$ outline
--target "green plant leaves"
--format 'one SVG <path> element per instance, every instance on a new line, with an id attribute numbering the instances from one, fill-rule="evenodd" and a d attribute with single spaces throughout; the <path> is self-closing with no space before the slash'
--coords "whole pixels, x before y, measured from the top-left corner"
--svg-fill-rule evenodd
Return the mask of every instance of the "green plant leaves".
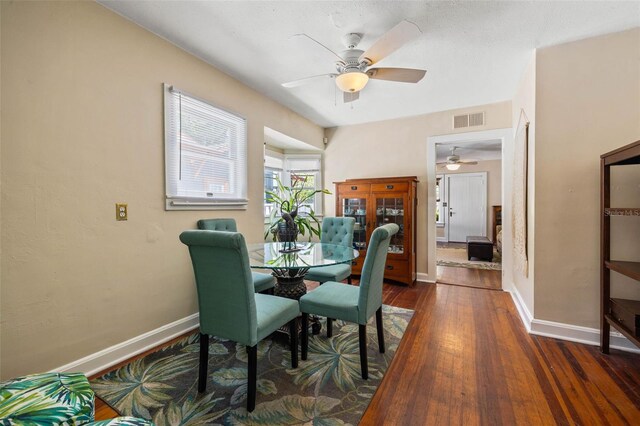
<path id="1" fill-rule="evenodd" d="M 314 235 L 320 237 L 321 233 L 320 221 L 316 218 L 314 210 L 303 204 L 314 197 L 317 194 L 332 194 L 329 190 L 325 189 L 313 190 L 304 188 L 307 177 L 295 185 L 290 187 L 283 185 L 281 181 L 276 176 L 277 191 L 264 191 L 267 196 L 267 202 L 274 202 L 280 207 L 276 209 L 272 209 L 269 219 L 269 223 L 264 235 L 265 240 L 271 232 L 283 221 L 281 214 L 285 212 L 290 213 L 294 211 L 298 212 L 294 220 L 302 237 L 308 236 L 309 242 Z M 275 233 L 272 240 L 276 240 Z"/>

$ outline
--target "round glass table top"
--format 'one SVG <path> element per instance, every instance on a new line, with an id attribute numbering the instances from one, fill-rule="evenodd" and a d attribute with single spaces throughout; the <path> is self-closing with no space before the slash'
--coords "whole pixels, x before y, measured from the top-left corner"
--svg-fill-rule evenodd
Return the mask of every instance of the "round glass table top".
<path id="1" fill-rule="evenodd" d="M 350 262 L 359 256 L 359 252 L 350 247 L 325 243 L 314 242 L 296 243 L 296 251 L 288 251 L 282 252 L 287 248 L 286 243 L 274 242 L 268 243 L 250 244 L 247 246 L 252 268 L 281 269 L 295 269 L 319 267 Z"/>

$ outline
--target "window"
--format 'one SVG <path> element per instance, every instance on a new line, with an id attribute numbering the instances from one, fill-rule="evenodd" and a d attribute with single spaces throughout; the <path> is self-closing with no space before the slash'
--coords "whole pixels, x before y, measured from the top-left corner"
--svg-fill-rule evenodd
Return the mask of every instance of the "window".
<path id="1" fill-rule="evenodd" d="M 264 216 L 269 217 L 274 209 L 278 208 L 275 203 L 276 202 L 271 201 L 266 191 L 271 191 L 273 192 L 277 190 L 277 179 L 282 182 L 283 178 L 283 155 L 275 152 L 270 151 L 265 149 L 264 186 L 265 190 L 264 201 Z"/>
<path id="2" fill-rule="evenodd" d="M 165 105 L 165 158 L 166 210 L 225 209 L 245 209 L 247 204 L 247 124 L 244 118 L 216 107 L 206 102 L 179 91 L 171 86 L 164 85 Z"/>
<path id="3" fill-rule="evenodd" d="M 265 160 L 264 179 L 265 191 L 273 191 L 277 188 L 276 177 L 286 186 L 293 186 L 304 190 L 313 191 L 322 188 L 321 163 L 321 156 L 316 154 L 290 154 L 286 155 L 275 152 L 269 150 L 265 150 Z M 302 205 L 306 207 L 300 210 L 301 214 L 309 213 L 312 209 L 316 216 L 322 215 L 322 194 L 317 194 Z M 265 192 L 264 211 L 265 217 L 269 217 L 274 208 L 279 208 L 269 198 Z"/>
<path id="4" fill-rule="evenodd" d="M 298 172 L 293 171 L 290 175 L 291 186 L 300 189 L 301 198 L 308 196 L 316 189 L 316 182 L 317 172 L 308 172 L 304 171 Z M 315 212 L 317 210 L 316 206 L 317 202 L 316 197 L 311 198 L 301 205 L 301 207 L 307 207 L 301 209 L 302 212 L 307 213 L 311 211 Z"/>
<path id="5" fill-rule="evenodd" d="M 321 162 L 321 156 L 316 154 L 300 155 L 285 155 L 285 169 L 287 173 L 285 179 L 287 185 L 305 190 L 312 191 L 322 189 Z M 307 213 L 312 210 L 316 216 L 322 215 L 322 194 L 318 193 L 304 204 L 307 208 L 301 209 L 302 214 Z"/>

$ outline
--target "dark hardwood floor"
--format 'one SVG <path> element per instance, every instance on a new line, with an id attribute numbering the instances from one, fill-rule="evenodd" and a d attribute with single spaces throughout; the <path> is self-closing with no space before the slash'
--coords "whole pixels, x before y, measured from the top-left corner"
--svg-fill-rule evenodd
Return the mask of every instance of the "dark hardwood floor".
<path id="1" fill-rule="evenodd" d="M 477 288 L 481 288 L 493 290 L 502 290 L 501 282 L 502 276 L 502 271 L 498 270 L 487 270 L 467 268 L 443 266 L 437 266 L 436 278 L 438 283 L 458 285 Z"/>
<path id="2" fill-rule="evenodd" d="M 383 300 L 386 304 L 413 309 L 415 313 L 392 363 L 361 421 L 362 425 L 480 424 L 503 425 L 640 424 L 640 355 L 611 350 L 611 355 L 602 355 L 597 347 L 529 335 L 522 324 L 509 293 L 459 286 L 436 284 L 418 284 L 413 287 L 385 284 Z M 117 414 L 102 402 L 97 400 L 96 419 L 111 418 Z"/>

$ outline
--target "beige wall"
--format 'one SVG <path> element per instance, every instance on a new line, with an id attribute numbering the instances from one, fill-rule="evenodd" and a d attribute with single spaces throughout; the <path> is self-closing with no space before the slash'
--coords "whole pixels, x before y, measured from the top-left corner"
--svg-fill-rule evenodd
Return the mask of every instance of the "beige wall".
<path id="1" fill-rule="evenodd" d="M 515 138 L 520 119 L 529 121 L 528 138 L 528 248 L 528 274 L 524 274 L 520 271 L 514 270 L 513 257 L 513 244 L 503 245 L 503 281 L 510 283 L 516 288 L 530 315 L 533 316 L 534 312 L 535 241 L 536 237 L 535 230 L 535 177 L 538 172 L 536 168 L 536 159 L 534 154 L 536 145 L 536 51 L 532 51 L 529 63 L 524 72 L 519 85 L 512 101 L 512 124 Z M 511 218 L 513 210 L 512 206 L 514 146 L 507 146 L 504 152 L 505 170 L 505 190 L 503 217 Z M 503 230 L 503 241 L 512 241 L 512 226 L 505 226 Z"/>
<path id="2" fill-rule="evenodd" d="M 640 138 L 640 28 L 538 50 L 536 73 L 536 133 L 535 156 L 536 171 L 535 220 L 535 318 L 597 328 L 599 324 L 599 155 Z M 626 232 L 615 231 L 618 238 L 625 238 L 626 256 L 640 261 L 640 223 L 626 223 Z M 636 171 L 635 176 L 627 176 L 627 183 L 636 197 L 635 205 L 640 205 L 640 192 L 637 186 L 639 179 Z M 630 282 L 626 290 L 635 294 L 635 298 L 640 298 L 640 284 Z"/>
<path id="3" fill-rule="evenodd" d="M 3 378 L 2 371 L 2 341 L 2 329 L 3 319 L 1 307 L 2 307 L 2 275 L 0 271 L 0 378 Z M 2 160 L 1 154 L 2 148 L 2 127 L 1 125 L 2 121 L 0 116 L 0 193 L 1 195 L 1 180 L 2 172 L 1 174 L 2 166 L 1 168 Z M 2 95 L 1 91 L 2 81 L 2 57 L 0 53 L 0 112 L 2 109 L 1 103 Z M 0 6 L 0 51 L 1 53 L 2 39 L 2 9 Z M 2 202 L 2 197 L 0 196 L 0 225 L 2 222 L 2 208 L 1 210 Z M 2 250 L 1 237 L 0 240 L 0 260 L 2 257 Z M 1 264 L 0 269 L 1 271 Z"/>
<path id="4" fill-rule="evenodd" d="M 2 186 L 1 224 L 2 378 L 54 368 L 197 312 L 191 265 L 186 248 L 177 240 L 180 231 L 194 227 L 197 218 L 234 216 L 248 240 L 262 240 L 263 156 L 263 127 L 267 126 L 322 149 L 324 130 L 176 47 L 93 2 L 2 2 L 1 30 L 2 140 L 1 176 Z M 164 210 L 163 109 L 162 105 L 163 81 L 243 115 L 248 119 L 249 205 L 248 211 L 196 212 Z M 116 223 L 114 202 L 129 203 L 129 221 Z"/>
<path id="5" fill-rule="evenodd" d="M 438 169 L 437 175 L 445 175 L 465 173 L 487 172 L 488 187 L 487 190 L 487 222 L 486 226 L 488 238 L 494 241 L 493 230 L 493 210 L 492 206 L 498 205 L 502 205 L 502 160 L 487 160 L 485 161 L 480 161 L 475 165 L 464 165 L 455 171 L 442 170 Z"/>
<path id="6" fill-rule="evenodd" d="M 435 234 L 428 236 L 427 217 L 427 138 L 431 136 L 461 133 L 460 129 L 452 129 L 452 115 L 474 112 L 485 111 L 486 125 L 468 129 L 474 131 L 511 127 L 511 103 L 508 101 L 499 103 L 405 118 L 327 129 L 326 134 L 328 141 L 324 155 L 324 186 L 334 191 L 334 182 L 350 178 L 361 178 L 395 176 L 417 176 L 419 180 L 417 191 L 418 204 L 417 215 L 417 273 L 428 274 L 427 259 L 427 241 L 435 241 Z M 325 197 L 325 215 L 335 215 L 335 199 L 333 195 Z"/>

